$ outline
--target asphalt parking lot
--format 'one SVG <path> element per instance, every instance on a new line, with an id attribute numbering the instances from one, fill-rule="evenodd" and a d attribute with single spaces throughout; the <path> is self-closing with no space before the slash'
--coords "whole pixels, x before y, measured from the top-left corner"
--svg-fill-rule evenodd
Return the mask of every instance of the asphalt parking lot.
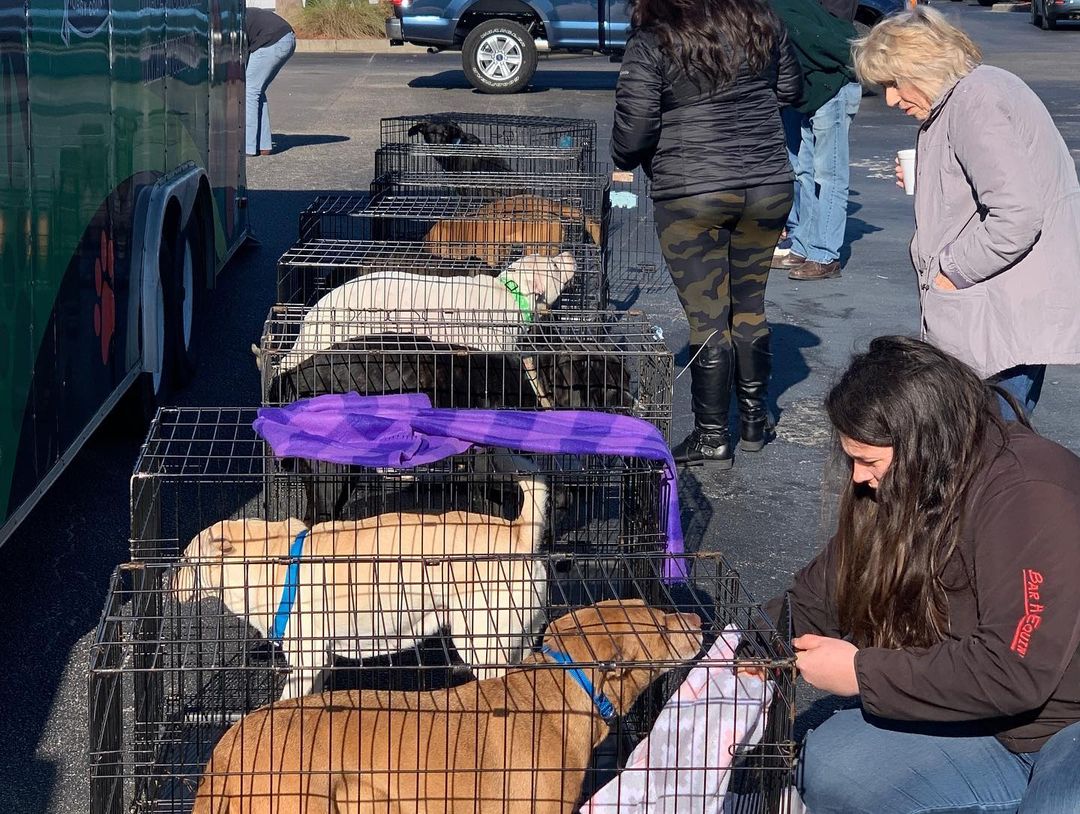
<path id="1" fill-rule="evenodd" d="M 773 394 L 781 411 L 780 438 L 760 455 L 740 455 L 731 473 L 712 476 L 694 472 L 682 478 L 680 493 L 688 539 L 705 549 L 722 551 L 740 569 L 751 591 L 761 599 L 781 588 L 792 571 L 820 546 L 829 530 L 821 499 L 828 490 L 829 437 L 820 399 L 851 353 L 876 335 L 917 331 L 917 300 L 906 249 L 912 226 L 911 201 L 891 184 L 893 152 L 914 143 L 915 124 L 873 97 L 865 97 L 852 134 L 852 190 L 845 265 L 842 279 L 799 285 L 777 274 L 767 289 L 777 362 Z M 595 117 L 602 135 L 609 130 L 617 66 L 598 56 L 543 61 L 531 92 L 511 97 L 482 96 L 468 89 L 457 54 L 296 55 L 269 90 L 277 154 L 249 161 L 250 215 L 259 244 L 248 248 L 228 268 L 200 327 L 214 353 L 203 358 L 185 405 L 257 404 L 258 378 L 248 347 L 257 337 L 274 295 L 275 261 L 296 236 L 296 216 L 317 192 L 364 190 L 370 180 L 380 117 L 441 110 Z M 0 552 L 6 587 L 0 596 L 0 701 L 4 708 L 0 753 L 0 812 L 71 812 L 86 811 L 86 664 L 88 643 L 99 615 L 109 573 L 127 554 L 128 480 L 139 441 L 112 426 L 96 434 L 27 521 Z M 945 3 L 985 49 L 987 61 L 1018 73 L 1041 95 L 1080 161 L 1080 29 L 1043 33 L 1029 24 L 1027 14 L 998 14 L 975 5 Z M 1080 369 L 1052 367 L 1035 420 L 1045 434 L 1080 453 L 1080 432 L 1076 422 Z M 654 283 L 627 291 L 627 302 L 651 315 L 681 364 L 685 362 L 686 327 L 671 287 Z M 689 431 L 688 376 L 676 380 L 674 437 Z M 810 720 L 830 706 L 825 701 L 806 718 Z"/>

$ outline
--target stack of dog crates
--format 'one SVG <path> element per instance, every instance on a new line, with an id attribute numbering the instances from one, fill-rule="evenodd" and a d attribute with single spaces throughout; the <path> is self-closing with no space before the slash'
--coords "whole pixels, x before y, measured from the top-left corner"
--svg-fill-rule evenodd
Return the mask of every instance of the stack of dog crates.
<path id="1" fill-rule="evenodd" d="M 154 421 L 131 480 L 131 559 L 113 577 L 90 661 L 91 812 L 251 812 L 602 812 L 639 801 L 648 810 L 709 812 L 726 784 L 732 811 L 781 812 L 792 763 L 794 661 L 790 650 L 718 555 L 673 556 L 672 473 L 643 451 L 528 451 L 499 416 L 537 416 L 570 437 L 581 410 L 639 419 L 665 438 L 671 419 L 673 358 L 644 314 L 610 308 L 610 292 L 632 270 L 625 236 L 643 227 L 612 202 L 611 174 L 598 162 L 595 121 L 516 116 L 439 114 L 383 120 L 372 185 L 365 194 L 319 198 L 299 216 L 298 241 L 279 261 L 277 302 L 268 314 L 258 351 L 264 419 L 283 427 L 312 404 L 342 406 L 341 415 L 319 413 L 292 436 L 304 443 L 321 426 L 330 454 L 274 450 L 255 429 L 259 408 L 163 409 Z M 423 456 L 436 442 L 407 438 L 423 465 L 394 466 L 395 447 L 384 462 L 358 438 L 392 439 L 418 398 L 428 432 L 446 416 L 432 406 L 485 417 L 502 441 Z M 728 683 L 724 704 L 682 705 L 668 699 L 688 674 Z M 665 741 L 696 726 L 708 748 L 681 751 Z M 371 415 L 348 414 L 349 394 L 386 397 Z M 342 453 L 341 433 L 352 434 L 354 456 Z M 736 679 L 733 667 L 758 668 Z"/>

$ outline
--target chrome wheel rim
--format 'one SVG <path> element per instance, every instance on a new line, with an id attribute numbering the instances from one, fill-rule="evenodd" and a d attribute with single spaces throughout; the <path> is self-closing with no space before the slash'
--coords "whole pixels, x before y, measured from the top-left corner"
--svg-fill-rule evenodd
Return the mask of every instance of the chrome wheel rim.
<path id="1" fill-rule="evenodd" d="M 477 56 L 478 69 L 483 76 L 491 81 L 504 82 L 510 80 L 519 72 L 523 61 L 523 56 L 521 48 L 517 40 L 507 34 L 495 33 L 483 39 L 478 47 Z"/>

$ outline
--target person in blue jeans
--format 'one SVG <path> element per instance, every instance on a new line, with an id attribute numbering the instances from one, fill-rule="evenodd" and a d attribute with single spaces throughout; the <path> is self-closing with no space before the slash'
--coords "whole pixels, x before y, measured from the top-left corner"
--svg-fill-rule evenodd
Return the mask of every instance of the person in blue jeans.
<path id="1" fill-rule="evenodd" d="M 905 337 L 879 337 L 854 359 L 824 402 L 848 478 L 840 496 L 836 532 L 823 551 L 796 575 L 788 591 L 767 604 L 768 613 L 784 628 L 790 623 L 799 672 L 806 681 L 823 692 L 858 698 L 859 707 L 836 713 L 807 735 L 800 764 L 799 791 L 811 814 L 950 814 L 964 812 L 1019 812 L 1023 814 L 1076 814 L 1080 808 L 1080 592 L 1075 588 L 1080 558 L 1080 457 L 1035 433 L 1025 422 L 1002 420 L 993 388 L 972 368 L 929 343 Z"/>
<path id="2" fill-rule="evenodd" d="M 798 103 L 782 111 L 790 159 L 796 175 L 794 204 L 787 220 L 787 236 L 777 247 L 772 267 L 788 270 L 790 279 L 815 280 L 840 276 L 840 253 L 846 232 L 849 185 L 849 128 L 859 108 L 862 93 L 851 64 L 850 44 L 856 33 L 851 21 L 832 15 L 815 0 L 769 0 L 785 24 L 803 72 L 803 94 Z"/>
<path id="3" fill-rule="evenodd" d="M 281 68 L 295 52 L 296 40 L 292 27 L 282 18 L 269 10 L 251 7 L 245 10 L 245 32 L 248 43 L 248 58 L 246 70 L 246 153 L 250 156 L 271 154 L 272 142 L 268 100 L 266 90 Z"/>

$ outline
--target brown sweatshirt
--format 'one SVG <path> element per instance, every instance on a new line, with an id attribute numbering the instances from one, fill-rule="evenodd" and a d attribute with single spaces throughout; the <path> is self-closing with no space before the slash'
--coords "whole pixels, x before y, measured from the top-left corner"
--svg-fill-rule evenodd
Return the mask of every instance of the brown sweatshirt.
<path id="1" fill-rule="evenodd" d="M 1050 736 L 1080 718 L 1080 457 L 1018 425 L 1010 423 L 1004 449 L 973 482 L 963 517 L 961 541 L 943 576 L 947 591 L 950 629 L 946 639 L 932 647 L 898 650 L 860 648 L 855 663 L 863 710 L 876 716 L 903 721 L 970 722 L 995 735 L 1013 752 L 1036 752 Z M 842 637 L 835 608 L 834 540 L 796 578 L 788 592 L 794 633 Z M 777 619 L 783 596 L 770 601 L 767 610 Z M 993 447 L 1001 448 L 1000 438 L 994 433 Z"/>

